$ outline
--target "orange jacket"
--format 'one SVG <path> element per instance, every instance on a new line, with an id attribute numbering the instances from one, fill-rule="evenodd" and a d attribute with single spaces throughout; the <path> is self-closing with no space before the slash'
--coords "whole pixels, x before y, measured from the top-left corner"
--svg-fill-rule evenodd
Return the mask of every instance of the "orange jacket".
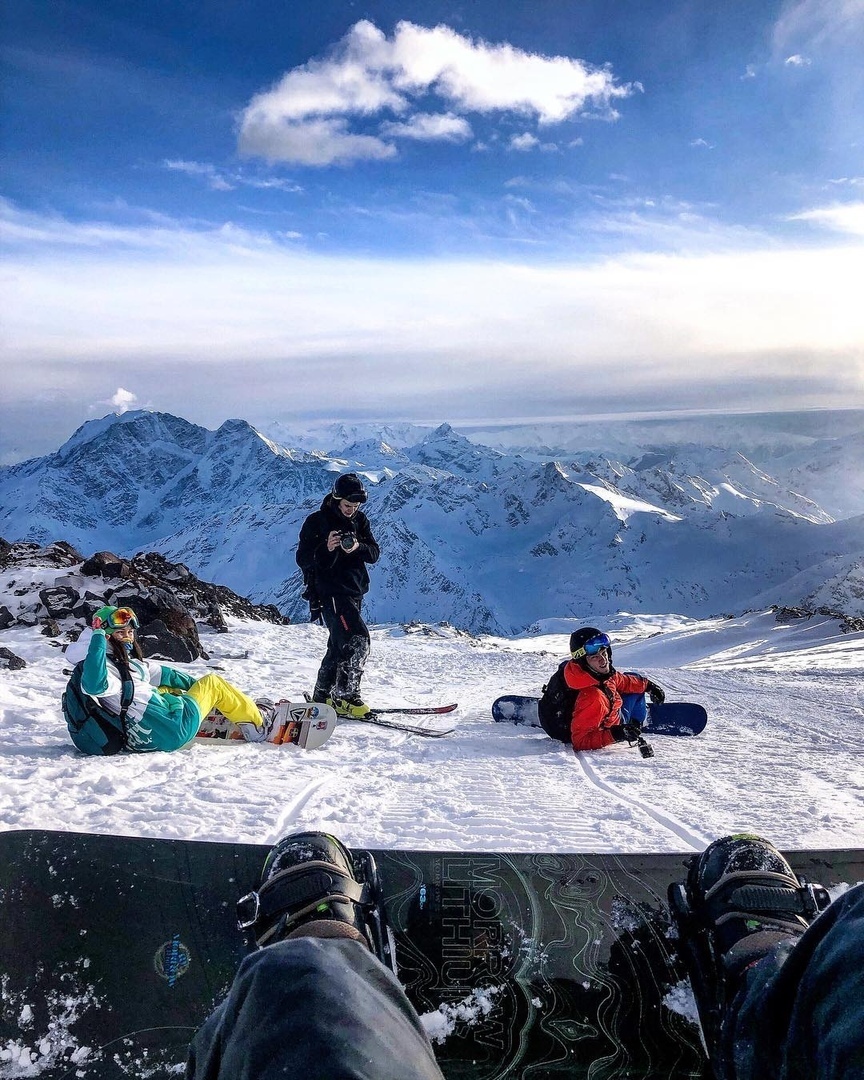
<path id="1" fill-rule="evenodd" d="M 564 679 L 568 686 L 579 691 L 575 702 L 571 724 L 571 743 L 575 751 L 601 748 L 615 741 L 608 728 L 621 722 L 622 693 L 645 693 L 649 679 L 638 676 L 614 672 L 604 680 L 599 680 L 572 660 L 564 666 Z"/>

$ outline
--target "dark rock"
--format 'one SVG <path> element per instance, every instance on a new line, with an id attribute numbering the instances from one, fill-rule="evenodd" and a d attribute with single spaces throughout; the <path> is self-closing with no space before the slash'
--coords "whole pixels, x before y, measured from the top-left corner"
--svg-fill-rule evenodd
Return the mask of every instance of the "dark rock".
<path id="1" fill-rule="evenodd" d="M 4 647 L 0 647 L 0 669 L 15 670 L 24 669 L 27 665 L 23 659 Z"/>
<path id="2" fill-rule="evenodd" d="M 774 608 L 775 620 L 778 624 L 784 624 L 803 619 L 812 618 L 814 613 L 803 608 L 782 606 Z"/>
<path id="3" fill-rule="evenodd" d="M 59 541 L 43 547 L 36 543 L 23 541 L 10 544 L 0 539 L 0 570 L 13 566 L 41 566 L 58 567 L 73 566 L 82 561 L 83 555 L 68 543 Z"/>
<path id="4" fill-rule="evenodd" d="M 83 562 L 80 569 L 84 576 L 99 577 L 110 579 L 129 577 L 130 563 L 111 552 L 103 551 L 96 553 L 91 557 Z"/>
<path id="5" fill-rule="evenodd" d="M 16 620 L 9 610 L 4 606 L 0 606 L 0 630 L 5 629 L 14 624 Z"/>
<path id="6" fill-rule="evenodd" d="M 57 619 L 69 617 L 74 614 L 74 609 L 80 598 L 79 591 L 69 586 L 57 586 L 40 590 L 39 597 L 50 617 Z"/>
<path id="7" fill-rule="evenodd" d="M 61 629 L 58 623 L 53 619 L 48 619 L 40 633 L 47 637 L 56 637 L 60 635 Z"/>
<path id="8" fill-rule="evenodd" d="M 137 637 L 144 655 L 149 658 L 188 663 L 198 658 L 203 653 L 199 645 L 196 649 L 190 646 L 188 638 L 175 633 L 163 622 L 157 619 L 140 628 Z"/>

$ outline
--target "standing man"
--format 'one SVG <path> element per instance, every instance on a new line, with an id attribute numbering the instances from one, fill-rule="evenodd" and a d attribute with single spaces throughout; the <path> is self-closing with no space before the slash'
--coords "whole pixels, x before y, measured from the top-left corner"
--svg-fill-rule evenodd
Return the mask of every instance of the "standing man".
<path id="1" fill-rule="evenodd" d="M 361 615 L 362 600 L 369 587 L 369 577 L 366 564 L 374 564 L 380 556 L 379 545 L 372 534 L 368 519 L 359 507 L 368 499 L 362 482 L 355 472 L 339 475 L 319 509 L 307 517 L 301 528 L 296 560 L 303 574 L 312 620 L 322 619 L 329 632 L 327 648 L 317 676 L 313 700 L 330 704 L 341 716 L 361 718 L 371 712 L 360 696 L 360 683 L 370 644 L 369 632 Z"/>

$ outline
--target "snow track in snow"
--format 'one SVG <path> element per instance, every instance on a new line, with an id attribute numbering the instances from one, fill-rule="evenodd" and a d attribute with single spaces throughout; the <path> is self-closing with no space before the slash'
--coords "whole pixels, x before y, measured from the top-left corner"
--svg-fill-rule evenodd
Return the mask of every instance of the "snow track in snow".
<path id="1" fill-rule="evenodd" d="M 625 794 L 609 782 L 601 779 L 591 764 L 588 755 L 584 753 L 576 756 L 577 761 L 587 779 L 601 790 L 610 794 L 626 806 L 648 814 L 652 819 L 695 850 L 700 852 L 710 843 L 712 839 L 690 829 L 670 815 L 649 804 L 646 800 Z"/>

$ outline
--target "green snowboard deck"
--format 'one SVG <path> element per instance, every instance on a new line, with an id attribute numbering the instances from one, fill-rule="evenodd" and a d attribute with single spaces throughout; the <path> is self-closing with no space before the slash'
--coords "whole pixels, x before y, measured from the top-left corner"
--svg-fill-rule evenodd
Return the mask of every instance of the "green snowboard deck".
<path id="1" fill-rule="evenodd" d="M 547 1078 L 673 1080 L 707 1077 L 698 1029 L 666 1004 L 682 991 L 683 975 L 665 901 L 667 884 L 684 878 L 688 855 L 541 855 L 374 851 L 396 937 L 399 977 L 420 1014 L 443 1009 L 453 1022 L 450 1034 L 435 1049 L 447 1080 L 543 1080 Z M 3 1003 L 0 1018 L 0 1074 L 31 1075 L 53 1080 L 161 1080 L 181 1076 L 189 1038 L 228 989 L 247 948 L 235 925 L 235 902 L 258 882 L 267 846 L 35 831 L 0 833 L 0 973 Z M 787 852 L 796 871 L 827 886 L 864 880 L 864 851 Z"/>

